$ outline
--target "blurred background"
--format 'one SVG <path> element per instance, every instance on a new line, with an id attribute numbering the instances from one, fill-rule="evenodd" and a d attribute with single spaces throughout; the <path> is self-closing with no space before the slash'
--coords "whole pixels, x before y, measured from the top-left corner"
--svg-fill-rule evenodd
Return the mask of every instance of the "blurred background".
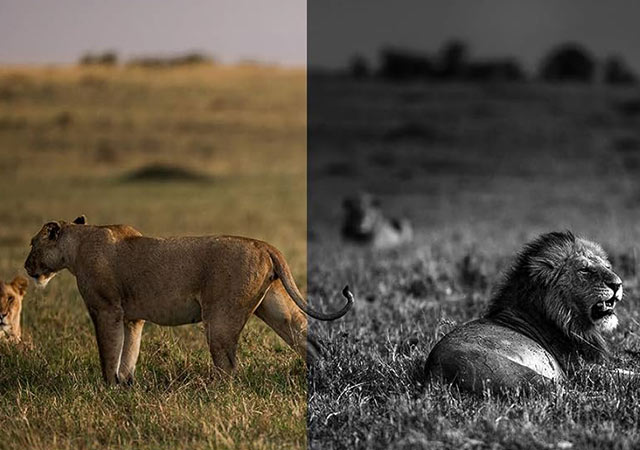
<path id="1" fill-rule="evenodd" d="M 423 231 L 447 229 L 453 235 L 472 223 L 475 242 L 479 227 L 505 225 L 518 241 L 547 228 L 574 228 L 598 239 L 630 242 L 635 228 L 637 193 L 635 170 L 640 142 L 637 130 L 640 108 L 638 81 L 640 51 L 635 44 L 640 35 L 633 23 L 640 6 L 621 1 L 616 8 L 594 1 L 576 2 L 537 2 L 519 3 L 497 0 L 475 2 L 445 1 L 424 2 L 405 0 L 391 8 L 383 2 L 362 3 L 329 1 L 321 6 L 309 5 L 309 137 L 310 195 L 319 199 L 310 203 L 311 228 L 321 228 L 323 216 L 329 222 L 339 221 L 341 204 L 323 200 L 360 188 L 394 199 L 386 206 L 409 212 Z"/>
<path id="2" fill-rule="evenodd" d="M 329 298 L 347 281 L 357 296 L 356 312 L 335 324 L 311 323 L 311 333 L 331 344 L 332 361 L 311 370 L 309 443 L 317 448 L 555 448 L 561 439 L 580 448 L 637 445 L 634 428 L 613 416 L 614 410 L 635 414 L 635 402 L 600 404 L 580 401 L 581 393 L 548 410 L 544 399 L 512 410 L 504 404 L 459 400 L 446 393 L 421 390 L 423 365 L 432 346 L 450 327 L 481 316 L 501 273 L 524 243 L 543 232 L 568 229 L 602 244 L 625 283 L 625 301 L 620 311 L 621 327 L 613 338 L 615 349 L 637 361 L 638 249 L 640 226 L 640 34 L 635 23 L 640 6 L 631 2 L 565 1 L 514 2 L 509 0 L 351 1 L 330 0 L 308 4 L 308 86 L 309 298 Z M 405 217 L 413 222 L 413 242 L 383 252 L 341 239 L 344 216 L 343 199 L 362 190 L 378 196 L 386 218 Z M 606 428 L 606 422 L 622 434 L 606 437 L 591 431 Z M 601 398 L 613 399 L 621 397 L 600 391 Z"/>
<path id="3" fill-rule="evenodd" d="M 22 271 L 31 238 L 47 220 L 70 220 L 85 213 L 90 224 L 129 223 L 148 236 L 234 234 L 266 240 L 284 251 L 300 287 L 306 287 L 306 4 L 285 0 L 276 9 L 257 1 L 113 2 L 64 0 L 56 3 L 0 1 L 0 186 L 4 213 L 0 222 L 0 278 L 8 281 Z M 237 381 L 225 387 L 209 385 L 210 357 L 199 326 L 164 328 L 146 324 L 138 373 L 139 389 L 109 392 L 102 387 L 92 326 L 71 274 L 64 272 L 43 291 L 31 287 L 23 307 L 23 327 L 33 347 L 30 352 L 3 349 L 0 376 L 0 416 L 7 446 L 52 448 L 101 445 L 130 447 L 137 443 L 172 448 L 195 445 L 237 447 L 239 442 L 254 442 L 257 449 L 305 446 L 306 381 L 304 363 L 262 322 L 252 319 L 244 332 L 238 354 L 241 367 Z"/>

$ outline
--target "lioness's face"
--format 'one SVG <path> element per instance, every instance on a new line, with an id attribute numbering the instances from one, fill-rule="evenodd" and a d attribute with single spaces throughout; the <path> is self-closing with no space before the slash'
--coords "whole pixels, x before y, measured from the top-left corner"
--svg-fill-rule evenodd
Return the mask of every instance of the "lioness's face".
<path id="1" fill-rule="evenodd" d="M 374 232 L 376 226 L 381 215 L 379 199 L 369 194 L 363 194 L 356 197 L 345 199 L 343 205 L 345 212 L 345 226 L 355 234 L 363 235 L 368 235 Z"/>
<path id="2" fill-rule="evenodd" d="M 578 242 L 577 251 L 567 262 L 568 276 L 572 279 L 572 283 L 577 291 L 573 293 L 574 302 L 578 303 L 578 307 L 589 322 L 603 331 L 609 331 L 617 327 L 618 321 L 615 311 L 615 306 L 622 298 L 623 292 L 622 281 L 618 275 L 613 272 L 611 265 L 600 248 L 586 241 Z"/>
<path id="3" fill-rule="evenodd" d="M 25 262 L 25 268 L 30 277 L 34 279 L 39 287 L 44 287 L 49 282 L 64 265 L 62 253 L 58 247 L 58 237 L 62 226 L 57 222 L 49 222 L 43 226 L 41 230 L 31 239 L 31 250 Z"/>
<path id="4" fill-rule="evenodd" d="M 22 300 L 28 286 L 28 282 L 24 277 L 18 276 L 11 283 L 7 283 L 0 281 L 0 335 L 9 334 L 11 333 L 11 325 L 16 317 L 20 316 Z"/>

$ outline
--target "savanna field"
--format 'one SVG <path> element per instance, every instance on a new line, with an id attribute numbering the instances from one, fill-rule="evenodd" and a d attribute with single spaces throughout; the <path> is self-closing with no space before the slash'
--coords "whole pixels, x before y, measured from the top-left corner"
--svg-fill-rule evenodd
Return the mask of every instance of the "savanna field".
<path id="1" fill-rule="evenodd" d="M 318 449 L 358 448 L 631 449 L 640 447 L 640 385 L 597 374 L 584 368 L 565 389 L 548 391 L 531 398 L 474 398 L 424 381 L 423 366 L 434 343 L 455 326 L 481 315 L 503 270 L 523 244 L 543 232 L 568 229 L 602 244 L 609 254 L 615 271 L 624 279 L 625 297 L 618 310 L 620 325 L 609 340 L 614 354 L 609 366 L 640 370 L 640 335 L 638 287 L 640 229 L 640 93 L 637 89 L 529 84 L 416 84 L 394 85 L 368 79 L 360 83 L 345 79 L 315 78 L 309 85 L 309 271 L 308 290 L 311 301 L 331 298 L 348 281 L 358 300 L 353 311 L 338 323 L 311 323 L 311 332 L 325 342 L 330 356 L 311 370 L 309 389 L 309 445 Z M 342 243 L 339 238 L 343 196 L 363 189 L 378 194 L 388 215 L 411 217 L 417 232 L 414 244 L 389 251 L 374 251 Z"/>
<path id="2" fill-rule="evenodd" d="M 0 275 L 5 281 L 22 272 L 31 237 L 47 220 L 70 220 L 83 213 L 91 224 L 127 223 L 152 236 L 227 234 L 251 236 L 274 244 L 285 254 L 300 287 L 306 289 L 306 76 L 303 70 L 251 65 L 233 67 L 199 65 L 161 69 L 80 67 L 0 68 L 0 188 L 3 214 L 0 223 Z M 307 379 L 305 363 L 272 331 L 256 318 L 251 318 L 241 337 L 238 350 L 239 371 L 233 381 L 211 382 L 211 360 L 201 325 L 168 328 L 145 324 L 135 386 L 108 388 L 102 382 L 92 323 L 70 273 L 61 273 L 42 291 L 31 285 L 23 305 L 23 330 L 27 343 L 19 347 L 3 345 L 0 351 L 0 448 L 242 448 L 306 448 Z"/>

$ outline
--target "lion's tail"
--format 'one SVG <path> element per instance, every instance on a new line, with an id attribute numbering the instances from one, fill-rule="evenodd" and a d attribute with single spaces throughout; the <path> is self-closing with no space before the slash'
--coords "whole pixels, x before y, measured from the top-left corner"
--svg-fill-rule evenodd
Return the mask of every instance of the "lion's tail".
<path id="1" fill-rule="evenodd" d="M 315 310 L 309 307 L 306 301 L 302 296 L 294 280 L 290 270 L 283 256 L 278 250 L 271 246 L 267 246 L 267 250 L 273 263 L 275 273 L 282 283 L 288 294 L 300 309 L 309 316 L 319 320 L 328 321 L 337 319 L 345 315 L 353 305 L 354 297 L 348 286 L 345 286 L 341 294 L 346 298 L 347 302 L 341 309 L 335 312 L 326 314 Z"/>

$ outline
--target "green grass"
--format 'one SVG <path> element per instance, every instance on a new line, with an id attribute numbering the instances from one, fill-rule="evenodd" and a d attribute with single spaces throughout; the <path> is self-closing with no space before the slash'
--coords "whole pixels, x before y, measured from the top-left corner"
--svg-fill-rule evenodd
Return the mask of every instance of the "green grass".
<path id="1" fill-rule="evenodd" d="M 303 71 L 247 67 L 198 67 L 189 69 L 147 70 L 133 69 L 59 68 L 0 69 L 0 188 L 3 214 L 0 223 L 0 277 L 5 280 L 20 272 L 29 249 L 29 240 L 46 220 L 69 220 L 86 213 L 89 223 L 129 223 L 148 235 L 238 234 L 263 239 L 276 245 L 286 256 L 302 289 L 306 286 L 306 205 L 305 80 Z M 23 306 L 23 330 L 30 345 L 0 347 L 0 422 L 3 434 L 1 448 L 260 448 L 302 448 L 306 446 L 306 366 L 267 325 L 252 317 L 242 335 L 238 351 L 239 370 L 232 381 L 212 381 L 210 358 L 201 325 L 168 328 L 145 324 L 135 386 L 128 388 L 103 386 L 93 328 L 71 273 L 61 273 L 42 291 L 31 285 Z M 208 175 L 205 180 L 129 182 L 126 177 L 135 169 L 158 164 L 180 167 Z"/>
<path id="2" fill-rule="evenodd" d="M 625 298 L 619 308 L 620 326 L 610 338 L 615 357 L 610 366 L 639 370 L 640 330 L 638 262 L 640 235 L 640 144 L 621 146 L 619 138 L 638 139 L 638 118 L 621 116 L 612 106 L 621 99 L 633 97 L 636 92 L 570 87 L 566 89 L 533 85 L 511 86 L 419 85 L 397 86 L 366 83 L 360 85 L 314 81 L 309 128 L 317 130 L 309 145 L 317 150 L 309 155 L 309 223 L 314 239 L 309 242 L 309 298 L 329 298 L 347 281 L 358 299 L 354 311 L 335 324 L 310 323 L 310 333 L 327 343 L 329 357 L 310 371 L 308 427 L 310 447 L 321 449 L 354 448 L 510 448 L 533 449 L 566 448 L 637 448 L 640 444 L 640 384 L 612 379 L 584 368 L 562 391 L 550 391 L 531 398 L 477 398 L 452 391 L 448 386 L 425 384 L 423 368 L 432 346 L 453 327 L 481 315 L 503 270 L 522 244 L 544 231 L 568 229 L 604 244 L 625 284 Z M 414 245 L 379 253 L 339 242 L 342 196 L 362 188 L 380 195 L 387 213 L 412 217 L 417 231 Z"/>

